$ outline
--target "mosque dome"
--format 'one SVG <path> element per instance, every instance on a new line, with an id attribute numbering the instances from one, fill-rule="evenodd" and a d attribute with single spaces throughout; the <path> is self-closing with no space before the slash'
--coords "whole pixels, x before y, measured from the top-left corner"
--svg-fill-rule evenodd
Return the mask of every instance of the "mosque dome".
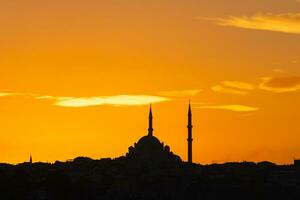
<path id="1" fill-rule="evenodd" d="M 145 155 L 152 155 L 160 153 L 162 153 L 164 149 L 164 147 L 163 143 L 160 142 L 159 139 L 154 136 L 150 135 L 147 135 L 143 137 L 135 144 L 135 147 L 136 151 Z"/>
<path id="2" fill-rule="evenodd" d="M 162 145 L 158 138 L 154 137 L 156 136 L 149 135 L 147 135 L 143 137 L 138 141 L 137 146 L 142 146 L 161 147 Z"/>
<path id="3" fill-rule="evenodd" d="M 170 147 L 169 146 L 165 146 L 157 137 L 153 136 L 152 119 L 152 112 L 150 108 L 149 119 L 149 125 L 148 134 L 139 139 L 137 143 L 134 144 L 134 146 L 129 147 L 129 151 L 126 155 L 126 157 L 140 163 L 147 163 L 151 165 L 155 163 L 172 163 L 176 162 L 176 163 L 181 161 L 180 157 L 175 155 L 170 151 Z"/>

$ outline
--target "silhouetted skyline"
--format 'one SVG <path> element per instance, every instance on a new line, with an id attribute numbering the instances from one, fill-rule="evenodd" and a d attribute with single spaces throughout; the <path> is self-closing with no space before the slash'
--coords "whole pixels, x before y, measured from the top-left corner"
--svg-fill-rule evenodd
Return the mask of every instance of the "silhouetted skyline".
<path id="1" fill-rule="evenodd" d="M 33 162 L 33 158 L 30 154 L 29 161 L 18 165 L 0 164 L 0 198 L 11 200 L 42 200 L 46 200 L 107 199 L 143 200 L 154 199 L 160 200 L 171 199 L 203 200 L 224 199 L 287 199 L 295 200 L 300 198 L 300 160 L 295 160 L 293 165 L 280 166 L 267 161 L 256 163 L 246 161 L 241 163 L 234 162 L 222 164 L 202 165 L 193 163 L 192 152 L 192 108 L 189 101 L 187 117 L 187 155 L 188 160 L 184 161 L 177 155 L 171 151 L 171 147 L 162 142 L 155 136 L 154 131 L 152 106 L 150 105 L 148 120 L 148 133 L 127 149 L 126 155 L 115 158 L 104 158 L 96 160 L 86 157 L 80 157 L 64 162 L 57 161 L 53 164 L 49 163 Z"/>

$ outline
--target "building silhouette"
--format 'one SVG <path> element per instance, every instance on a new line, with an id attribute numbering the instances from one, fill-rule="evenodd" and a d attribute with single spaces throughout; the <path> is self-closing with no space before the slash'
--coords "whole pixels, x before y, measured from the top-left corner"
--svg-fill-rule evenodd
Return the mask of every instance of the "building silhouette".
<path id="1" fill-rule="evenodd" d="M 295 169 L 296 167 L 299 171 L 300 169 L 300 159 L 296 159 L 295 158 L 294 163 Z"/>
<path id="2" fill-rule="evenodd" d="M 150 104 L 150 108 L 148 122 L 149 122 L 148 131 L 147 135 L 143 136 L 139 141 L 132 146 L 130 146 L 126 155 L 127 158 L 139 162 L 150 164 L 152 165 L 161 163 L 169 164 L 181 162 L 181 158 L 173 153 L 168 145 L 166 145 L 153 135 L 153 119 L 152 108 Z M 188 162 L 192 164 L 192 117 L 191 106 L 189 103 L 188 118 Z"/>

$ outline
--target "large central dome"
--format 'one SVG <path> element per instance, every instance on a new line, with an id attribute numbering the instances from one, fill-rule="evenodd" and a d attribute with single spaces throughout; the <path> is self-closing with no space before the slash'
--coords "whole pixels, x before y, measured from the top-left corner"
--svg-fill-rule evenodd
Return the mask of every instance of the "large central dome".
<path id="1" fill-rule="evenodd" d="M 129 151 L 126 155 L 126 157 L 134 160 L 138 162 L 153 164 L 154 163 L 169 162 L 167 163 L 179 162 L 181 161 L 180 157 L 175 155 L 170 151 L 170 147 L 169 146 L 165 146 L 164 143 L 160 142 L 160 140 L 154 136 L 153 137 L 152 118 L 152 112 L 150 108 L 148 133 L 147 135 L 142 137 L 138 142 L 134 144 L 134 146 L 129 147 Z"/>
<path id="2" fill-rule="evenodd" d="M 138 162 L 146 163 L 150 164 L 166 162 L 169 163 L 179 162 L 181 161 L 180 157 L 175 155 L 170 151 L 170 147 L 165 145 L 159 141 L 159 139 L 154 136 L 150 135 L 145 135 L 147 136 L 142 137 L 138 142 L 134 144 L 134 146 L 129 147 L 129 151 L 126 156 L 127 157 L 134 160 Z"/>
<path id="3" fill-rule="evenodd" d="M 159 140 L 159 139 L 154 136 L 150 135 L 147 135 L 143 137 L 138 141 L 137 145 L 142 146 L 158 146 L 160 147 L 162 145 Z"/>
<path id="4" fill-rule="evenodd" d="M 135 144 L 135 148 L 139 153 L 152 154 L 158 154 L 163 152 L 164 150 L 164 144 L 159 141 L 156 137 L 151 135 L 148 135 L 143 137 Z"/>

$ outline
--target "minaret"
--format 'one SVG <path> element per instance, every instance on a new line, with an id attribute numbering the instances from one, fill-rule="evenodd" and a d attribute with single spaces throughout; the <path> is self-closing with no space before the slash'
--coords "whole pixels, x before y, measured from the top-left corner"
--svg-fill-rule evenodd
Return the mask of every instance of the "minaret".
<path id="1" fill-rule="evenodd" d="M 192 127 L 193 129 L 192 120 L 192 114 L 191 105 L 189 101 L 188 117 L 188 127 L 187 125 L 188 131 L 188 140 L 187 138 L 188 144 L 188 163 L 193 163 L 192 158 L 192 141 L 193 143 L 192 134 Z"/>
<path id="2" fill-rule="evenodd" d="M 33 160 L 32 159 L 32 155 L 30 155 L 30 158 L 29 163 L 32 164 Z"/>
<path id="3" fill-rule="evenodd" d="M 153 123 L 152 108 L 150 104 L 149 120 L 148 137 L 149 136 L 153 136 Z"/>

